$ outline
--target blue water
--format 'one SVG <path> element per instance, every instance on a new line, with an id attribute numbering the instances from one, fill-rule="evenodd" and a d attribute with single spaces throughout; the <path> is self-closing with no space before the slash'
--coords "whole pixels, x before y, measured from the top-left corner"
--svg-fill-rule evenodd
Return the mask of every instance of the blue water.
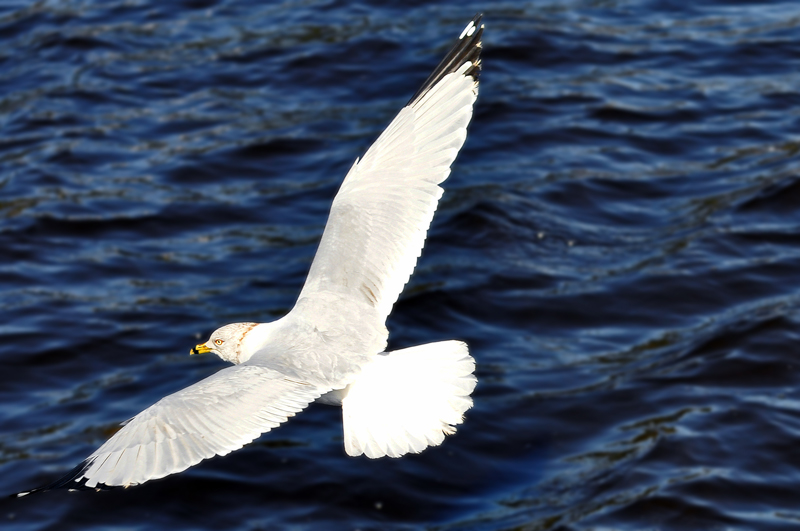
<path id="1" fill-rule="evenodd" d="M 353 3 L 309 0 L 284 2 L 47 0 L 0 3 L 0 494 L 27 489 L 55 479 L 85 458 L 125 420 L 162 397 L 224 367 L 215 356 L 188 356 L 188 349 L 222 323 L 275 320 L 292 306 L 310 264 L 332 198 L 345 173 L 426 77 L 473 14 L 485 13 L 482 87 L 467 141 L 455 165 L 417 270 L 388 323 L 392 349 L 451 337 L 466 340 L 478 363 L 475 405 L 457 434 L 438 447 L 399 460 L 348 458 L 342 448 L 340 410 L 317 405 L 240 451 L 143 486 L 100 493 L 56 491 L 18 500 L 0 499 L 2 529 L 396 529 L 482 530 L 796 529 L 800 524 L 797 489 L 800 480 L 800 41 L 800 2 L 583 1 Z"/>

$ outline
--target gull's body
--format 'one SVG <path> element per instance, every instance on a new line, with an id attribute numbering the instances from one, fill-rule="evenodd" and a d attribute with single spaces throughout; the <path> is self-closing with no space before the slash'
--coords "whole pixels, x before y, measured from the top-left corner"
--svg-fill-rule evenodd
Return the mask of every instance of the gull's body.
<path id="1" fill-rule="evenodd" d="M 482 28 L 479 15 L 469 24 L 450 53 L 365 154 L 351 168 L 333 202 L 325 230 L 305 284 L 292 311 L 272 323 L 236 323 L 222 327 L 193 352 L 213 352 L 235 365 L 165 398 L 131 419 L 122 429 L 64 478 L 40 490 L 56 488 L 131 486 L 184 470 L 206 458 L 228 454 L 282 423 L 315 400 L 342 406 L 347 454 L 395 457 L 441 443 L 473 403 L 469 397 L 475 385 L 474 362 L 462 342 L 448 341 L 384 353 L 388 336 L 385 320 L 414 269 L 442 191 L 439 185 L 448 177 L 452 163 L 463 143 L 477 93 Z"/>

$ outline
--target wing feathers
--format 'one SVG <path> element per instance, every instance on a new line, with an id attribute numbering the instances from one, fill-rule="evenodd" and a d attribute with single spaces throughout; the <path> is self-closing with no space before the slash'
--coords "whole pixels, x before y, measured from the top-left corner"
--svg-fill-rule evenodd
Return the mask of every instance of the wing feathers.
<path id="1" fill-rule="evenodd" d="M 333 203 L 329 219 L 305 285 L 298 299 L 319 297 L 324 293 L 338 293 L 335 300 L 342 301 L 340 311 L 361 318 L 362 326 L 372 325 L 372 330 L 386 340 L 384 321 L 412 273 L 422 249 L 427 231 L 443 191 L 438 185 L 449 176 L 451 165 L 466 138 L 466 127 L 472 117 L 472 107 L 477 95 L 481 35 L 480 16 L 476 16 L 453 48 L 420 89 L 348 173 Z M 360 296 L 352 298 L 355 289 Z"/>
<path id="2" fill-rule="evenodd" d="M 428 91 L 432 87 L 436 85 L 443 77 L 468 61 L 473 65 L 465 74 L 472 77 L 477 81 L 480 71 L 480 63 L 481 41 L 483 30 L 481 23 L 482 15 L 477 14 L 464 30 L 456 43 L 411 99 L 407 105 L 411 105 Z"/>
<path id="3" fill-rule="evenodd" d="M 57 486 L 78 487 L 104 487 L 133 485 L 181 471 L 213 455 L 226 455 L 287 420 L 326 391 L 301 382 L 291 382 L 272 369 L 249 365 L 240 365 L 222 370 L 208 378 L 161 400 L 132 419 L 118 432 L 88 458 L 82 470 L 76 471 L 45 489 Z"/>

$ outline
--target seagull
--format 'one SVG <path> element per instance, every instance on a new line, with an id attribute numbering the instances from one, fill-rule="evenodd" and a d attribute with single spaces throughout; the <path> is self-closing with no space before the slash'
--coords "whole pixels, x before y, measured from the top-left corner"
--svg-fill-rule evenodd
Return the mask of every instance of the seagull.
<path id="1" fill-rule="evenodd" d="M 183 471 L 207 458 L 229 454 L 283 423 L 315 401 L 342 407 L 344 449 L 349 456 L 398 457 L 441 444 L 472 406 L 471 394 L 476 385 L 475 364 L 464 342 L 449 340 L 386 352 L 388 333 L 385 322 L 415 266 L 443 189 L 439 186 L 450 174 L 452 164 L 464 142 L 477 96 L 482 32 L 481 15 L 476 15 L 438 66 L 365 153 L 351 167 L 333 201 L 321 241 L 296 304 L 284 317 L 269 323 L 232 323 L 213 331 L 209 340 L 191 349 L 192 354 L 213 353 L 234 365 L 164 398 L 127 421 L 119 431 L 67 475 L 49 485 L 13 495 L 19 497 L 56 488 L 97 490 L 137 485 Z"/>

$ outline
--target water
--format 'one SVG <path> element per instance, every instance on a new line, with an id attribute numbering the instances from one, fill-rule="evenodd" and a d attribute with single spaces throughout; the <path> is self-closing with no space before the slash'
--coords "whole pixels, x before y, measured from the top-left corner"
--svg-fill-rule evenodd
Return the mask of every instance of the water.
<path id="1" fill-rule="evenodd" d="M 224 366 L 216 357 L 188 357 L 188 349 L 221 323 L 275 319 L 291 307 L 305 277 L 331 201 L 345 172 L 421 83 L 474 13 L 485 12 L 484 75 L 470 134 L 450 178 L 419 267 L 388 323 L 393 348 L 452 337 L 467 340 L 478 363 L 475 404 L 462 428 L 442 446 L 398 460 L 349 459 L 342 450 L 340 411 L 317 405 L 238 452 L 137 488 L 99 493 L 57 492 L 0 504 L 3 529 L 531 529 L 795 529 L 800 523 L 796 487 L 800 479 L 800 365 L 797 354 L 800 325 L 800 163 L 800 4 L 793 2 L 586 1 L 358 3 L 306 0 L 280 3 L 53 0 L 3 3 L 0 13 L 0 471 L 7 494 L 53 480 L 89 455 L 125 418 Z"/>

